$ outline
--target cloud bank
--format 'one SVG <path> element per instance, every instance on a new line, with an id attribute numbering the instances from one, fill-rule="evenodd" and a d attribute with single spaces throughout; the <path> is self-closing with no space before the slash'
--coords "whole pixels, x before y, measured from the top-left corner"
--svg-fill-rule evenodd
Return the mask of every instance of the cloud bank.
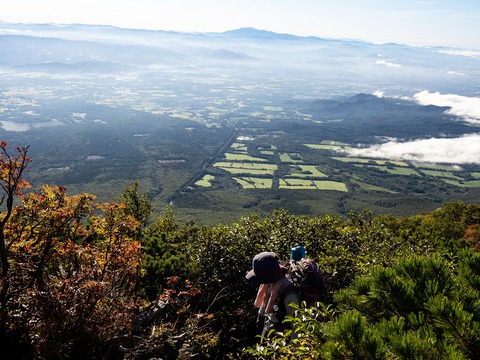
<path id="1" fill-rule="evenodd" d="M 424 162 L 445 163 L 470 164 L 480 164 L 480 134 L 466 135 L 459 138 L 440 138 L 422 139 L 409 142 L 401 142 L 393 140 L 383 144 L 374 145 L 367 148 L 363 148 L 353 149 L 349 151 L 349 155 L 354 156 L 389 159 L 394 160 L 407 160 Z"/>
<path id="2" fill-rule="evenodd" d="M 446 112 L 450 114 L 461 117 L 468 122 L 479 125 L 480 123 L 480 97 L 469 97 L 452 94 L 441 94 L 438 92 L 421 91 L 413 96 L 413 99 L 418 103 L 422 105 L 448 106 L 452 108 Z"/>
<path id="3" fill-rule="evenodd" d="M 399 64 L 393 63 L 392 61 L 388 60 L 378 60 L 374 63 L 378 65 L 383 65 L 387 67 L 401 67 L 401 65 Z"/>
<path id="4" fill-rule="evenodd" d="M 348 151 L 349 156 L 354 156 L 389 159 L 392 160 L 406 160 L 437 163 L 480 164 L 480 133 L 466 135 L 456 138 L 437 138 L 423 139 L 407 142 L 402 142 L 395 139 L 385 143 L 373 145 L 369 147 L 352 149 Z M 480 98 L 476 97 L 469 97 L 452 94 L 441 94 L 437 92 L 422 91 L 414 95 L 412 100 L 422 105 L 426 105 L 447 106 L 451 108 L 446 113 L 460 117 L 465 121 L 476 125 L 480 125 Z M 373 95 L 380 97 L 385 97 L 382 91 L 376 91 Z"/>
<path id="5" fill-rule="evenodd" d="M 480 58 L 480 51 L 471 50 L 461 49 L 449 49 L 445 50 L 442 50 L 438 52 L 443 53 L 450 55 L 461 56 L 463 56 L 476 58 Z"/>

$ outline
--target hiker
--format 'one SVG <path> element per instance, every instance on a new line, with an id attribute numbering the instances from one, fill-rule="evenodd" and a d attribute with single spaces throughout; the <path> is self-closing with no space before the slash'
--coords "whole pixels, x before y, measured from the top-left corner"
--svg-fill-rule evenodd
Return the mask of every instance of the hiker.
<path id="1" fill-rule="evenodd" d="M 287 276 L 292 282 L 297 289 L 299 295 L 300 301 L 305 301 L 307 306 L 311 306 L 320 301 L 325 303 L 327 295 L 325 280 L 323 273 L 312 259 L 306 258 L 306 252 L 303 246 L 298 245 L 291 248 L 290 253 L 290 260 L 284 263 L 283 266 L 287 268 Z"/>
<path id="2" fill-rule="evenodd" d="M 285 316 L 293 314 L 294 310 L 290 305 L 292 303 L 299 304 L 299 300 L 298 295 L 290 279 L 286 277 L 287 269 L 279 263 L 277 255 L 272 252 L 261 252 L 254 257 L 252 263 L 252 269 L 247 273 L 246 278 L 248 282 L 259 286 L 254 305 L 258 310 L 257 325 L 260 328 L 262 337 L 264 336 L 273 328 L 278 331 L 282 331 L 288 328 L 287 324 L 282 323 Z M 292 338 L 296 337 L 295 331 L 292 331 Z"/>

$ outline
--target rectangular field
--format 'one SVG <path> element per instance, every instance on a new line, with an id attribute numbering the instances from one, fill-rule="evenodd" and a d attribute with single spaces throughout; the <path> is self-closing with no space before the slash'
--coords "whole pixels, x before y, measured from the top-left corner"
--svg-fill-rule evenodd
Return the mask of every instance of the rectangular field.
<path id="1" fill-rule="evenodd" d="M 338 191 L 347 192 L 348 190 L 345 184 L 340 182 L 332 181 L 317 180 L 295 179 L 280 179 L 279 186 L 280 189 L 287 189 L 310 190 L 331 190 Z"/>
<path id="2" fill-rule="evenodd" d="M 300 178 L 308 177 L 323 178 L 328 177 L 327 175 L 323 173 L 318 170 L 316 165 L 306 165 L 298 164 L 290 167 L 292 168 L 291 174 L 287 175 L 287 177 Z"/>
<path id="3" fill-rule="evenodd" d="M 445 165 L 432 163 L 428 163 L 412 162 L 412 165 L 418 168 L 425 169 L 439 170 L 448 171 L 459 171 L 463 170 L 460 166 L 456 165 Z"/>
<path id="4" fill-rule="evenodd" d="M 394 175 L 402 175 L 406 176 L 413 175 L 417 176 L 421 175 L 414 170 L 415 169 L 408 168 L 396 167 L 392 167 L 372 165 L 365 165 L 355 164 L 355 166 L 361 167 L 365 166 L 370 168 L 374 168 L 388 173 Z"/>
<path id="5" fill-rule="evenodd" d="M 452 179 L 458 180 L 462 180 L 463 179 L 459 177 L 454 175 L 453 173 L 449 171 L 445 171 L 429 170 L 421 169 L 421 173 L 422 172 L 426 175 L 436 177 Z"/>
<path id="6" fill-rule="evenodd" d="M 280 157 L 280 161 L 284 163 L 297 163 L 302 161 L 302 160 L 299 154 L 293 153 L 292 154 L 288 153 L 279 153 Z"/>
<path id="7" fill-rule="evenodd" d="M 408 163 L 401 161 L 394 161 L 375 159 L 366 158 L 346 157 L 332 157 L 332 160 L 333 159 L 345 162 L 354 163 L 359 163 L 363 164 L 372 162 L 378 165 L 385 165 L 386 163 L 390 163 L 397 166 L 405 167 L 409 166 Z"/>
<path id="8" fill-rule="evenodd" d="M 328 150 L 332 151 L 345 150 L 349 150 L 353 149 L 353 148 L 347 145 L 339 143 L 333 143 L 331 144 L 302 144 L 305 146 L 312 149 L 321 150 Z"/>
<path id="9" fill-rule="evenodd" d="M 233 177 L 233 179 L 239 183 L 244 189 L 268 189 L 272 188 L 272 179 L 259 178 L 251 177 Z"/>
<path id="10" fill-rule="evenodd" d="M 213 165 L 213 166 L 217 167 L 226 168 L 231 168 L 252 169 L 258 170 L 260 169 L 274 171 L 278 168 L 276 164 L 264 163 L 257 163 L 229 162 L 218 162 Z"/>
<path id="11" fill-rule="evenodd" d="M 251 155 L 241 154 L 229 153 L 225 153 L 226 160 L 231 161 L 241 161 L 260 162 L 268 162 L 268 160 L 266 159 L 255 157 L 249 156 Z"/>
<path id="12" fill-rule="evenodd" d="M 263 175 L 267 175 L 273 177 L 273 172 L 272 170 L 262 169 L 257 169 L 237 168 L 229 168 L 219 167 L 222 169 L 232 174 L 236 175 L 240 174 Z"/>
<path id="13" fill-rule="evenodd" d="M 480 187 L 480 180 L 465 181 L 461 182 L 460 182 L 456 180 L 446 179 L 441 179 L 444 181 L 450 184 L 461 187 L 469 188 L 469 187 L 473 188 Z"/>

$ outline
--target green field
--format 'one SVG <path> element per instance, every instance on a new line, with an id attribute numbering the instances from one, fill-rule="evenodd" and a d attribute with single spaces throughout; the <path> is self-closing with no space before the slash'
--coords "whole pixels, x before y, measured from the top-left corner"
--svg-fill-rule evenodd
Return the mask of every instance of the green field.
<path id="1" fill-rule="evenodd" d="M 298 164 L 294 166 L 292 166 L 293 168 L 291 172 L 292 173 L 286 176 L 290 177 L 299 178 L 306 177 L 310 177 L 321 178 L 328 177 L 327 175 L 319 171 L 316 165 L 306 165 Z"/>
<path id="2" fill-rule="evenodd" d="M 440 164 L 428 163 L 412 162 L 412 165 L 418 168 L 425 169 L 439 170 L 448 171 L 459 171 L 463 170 L 460 166 L 456 165 L 446 165 Z"/>
<path id="3" fill-rule="evenodd" d="M 267 162 L 268 160 L 261 158 L 250 156 L 245 154 L 225 153 L 225 156 L 226 160 L 233 161 L 242 161 L 261 162 Z"/>
<path id="4" fill-rule="evenodd" d="M 251 177 L 233 177 L 233 179 L 239 183 L 244 189 L 268 189 L 272 188 L 272 179 L 259 178 Z"/>
<path id="5" fill-rule="evenodd" d="M 457 176 L 448 171 L 444 171 L 430 170 L 421 169 L 421 173 L 422 171 L 425 175 L 430 176 L 436 177 L 453 179 L 457 180 L 461 180 L 463 179 Z"/>
<path id="6" fill-rule="evenodd" d="M 312 190 L 331 190 L 338 191 L 347 192 L 348 190 L 345 184 L 340 182 L 332 181 L 316 180 L 296 179 L 292 179 L 280 179 L 279 186 L 280 189 L 289 189 Z"/>
<path id="7" fill-rule="evenodd" d="M 195 183 L 195 185 L 205 187 L 210 187 L 212 186 L 211 181 L 214 180 L 215 177 L 211 175 L 207 174 L 200 180 Z"/>
<path id="8" fill-rule="evenodd" d="M 351 182 L 359 186 L 363 189 L 369 191 L 374 191 L 390 193 L 392 194 L 397 193 L 388 189 L 379 186 L 368 184 L 363 182 L 351 180 L 353 181 Z"/>
<path id="9" fill-rule="evenodd" d="M 326 143 L 318 144 L 302 144 L 305 146 L 312 149 L 321 150 L 339 151 L 340 150 L 349 150 L 353 149 L 352 147 L 342 143 L 332 142 L 329 143 L 325 142 Z"/>
<path id="10" fill-rule="evenodd" d="M 348 191 L 348 189 L 344 183 L 340 182 L 333 181 L 313 180 L 314 183 L 316 187 L 320 190 L 333 190 L 337 191 L 346 192 Z"/>
<path id="11" fill-rule="evenodd" d="M 246 144 L 240 143 L 234 143 L 231 145 L 231 149 L 236 151 L 237 152 L 247 153 L 247 148 Z"/>
<path id="12" fill-rule="evenodd" d="M 350 146 L 347 144 L 339 141 L 333 140 L 324 140 L 320 142 L 322 143 L 321 144 L 331 145 L 346 146 Z"/>
<path id="13" fill-rule="evenodd" d="M 228 168 L 232 168 L 251 169 L 258 170 L 260 169 L 273 171 L 277 170 L 278 166 L 276 164 L 264 163 L 256 163 L 230 162 L 218 162 L 214 164 L 215 167 Z"/>
<path id="14" fill-rule="evenodd" d="M 237 168 L 229 168 L 219 167 L 222 169 L 232 174 L 238 175 L 239 174 L 243 174 L 262 175 L 266 175 L 273 176 L 273 172 L 272 170 L 262 169 L 257 169 Z"/>
<path id="15" fill-rule="evenodd" d="M 374 163 L 378 165 L 385 165 L 386 163 L 390 163 L 397 166 L 401 166 L 405 167 L 409 166 L 409 164 L 405 162 L 401 161 L 393 161 L 376 159 L 368 158 L 345 157 L 332 157 L 332 159 L 350 163 L 360 163 L 364 164 L 369 163 Z"/>
<path id="16" fill-rule="evenodd" d="M 297 163 L 302 162 L 302 160 L 299 154 L 293 153 L 280 153 L 280 161 L 284 163 Z"/>
<path id="17" fill-rule="evenodd" d="M 480 187 L 480 180 L 466 181 L 464 181 L 460 182 L 456 180 L 446 179 L 441 179 L 443 180 L 447 183 L 460 187 L 469 188 L 476 188 Z"/>
<path id="18" fill-rule="evenodd" d="M 280 179 L 279 186 L 280 189 L 301 190 L 317 190 L 317 188 L 314 183 L 310 180 L 296 179 Z"/>
<path id="19" fill-rule="evenodd" d="M 406 176 L 413 175 L 419 176 L 419 175 L 414 169 L 398 167 L 376 166 L 378 165 L 365 165 L 355 164 L 355 166 L 360 167 L 367 166 L 365 167 L 374 168 L 386 172 L 393 175 L 402 175 Z"/>

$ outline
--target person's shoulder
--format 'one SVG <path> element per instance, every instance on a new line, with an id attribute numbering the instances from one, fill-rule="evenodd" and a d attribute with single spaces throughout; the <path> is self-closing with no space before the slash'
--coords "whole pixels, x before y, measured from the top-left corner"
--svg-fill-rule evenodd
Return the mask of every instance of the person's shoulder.
<path id="1" fill-rule="evenodd" d="M 280 290 L 280 294 L 281 292 L 284 296 L 292 292 L 297 293 L 297 290 L 292 280 L 286 276 L 282 279 L 282 284 Z"/>

